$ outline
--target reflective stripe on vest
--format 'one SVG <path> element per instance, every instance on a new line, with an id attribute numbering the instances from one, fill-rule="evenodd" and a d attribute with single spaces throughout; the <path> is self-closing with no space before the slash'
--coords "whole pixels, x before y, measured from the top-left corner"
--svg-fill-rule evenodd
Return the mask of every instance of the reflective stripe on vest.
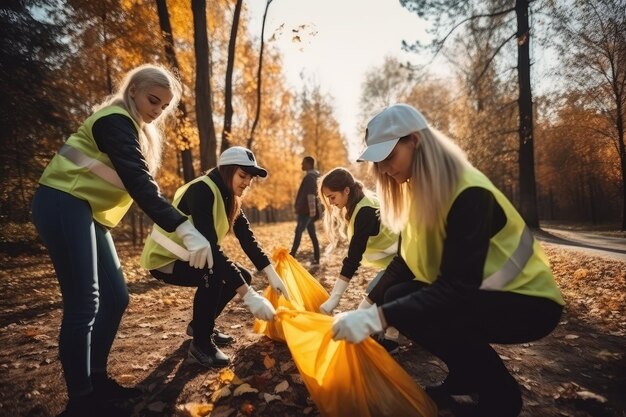
<path id="1" fill-rule="evenodd" d="M 185 261 L 189 261 L 190 255 L 188 250 L 175 242 L 155 228 L 153 227 L 151 234 L 151 238 L 157 243 L 161 246 L 166 249 L 177 257 L 181 260 Z"/>
<path id="2" fill-rule="evenodd" d="M 533 253 L 533 243 L 534 241 L 532 233 L 526 224 L 521 235 L 520 241 L 514 252 L 500 269 L 484 279 L 480 288 L 483 290 L 501 290 L 520 274 L 531 257 Z"/>
<path id="3" fill-rule="evenodd" d="M 79 150 L 65 143 L 61 148 L 58 153 L 82 168 L 86 168 L 97 176 L 120 189 L 125 190 L 125 188 L 123 183 L 115 170 L 98 160 L 88 156 Z"/>
<path id="4" fill-rule="evenodd" d="M 398 242 L 396 241 L 391 245 L 387 248 L 382 251 L 381 251 L 374 253 L 364 255 L 364 258 L 368 261 L 374 261 L 378 260 L 383 259 L 393 254 L 397 253 L 398 249 Z"/>

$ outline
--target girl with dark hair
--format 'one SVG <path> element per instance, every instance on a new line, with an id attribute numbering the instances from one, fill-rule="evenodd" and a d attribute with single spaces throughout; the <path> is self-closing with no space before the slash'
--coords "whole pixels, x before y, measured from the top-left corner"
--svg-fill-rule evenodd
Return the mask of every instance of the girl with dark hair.
<path id="1" fill-rule="evenodd" d="M 398 235 L 381 224 L 379 213 L 379 203 L 375 195 L 365 188 L 361 182 L 356 180 L 347 169 L 339 167 L 328 172 L 321 180 L 319 193 L 323 204 L 326 208 L 323 222 L 330 244 L 327 250 L 332 251 L 336 246 L 340 238 L 347 238 L 349 243 L 347 256 L 343 260 L 342 269 L 328 300 L 319 307 L 323 313 L 330 315 L 337 306 L 350 281 L 362 263 L 382 270 L 370 284 L 367 291 L 374 287 L 379 277 L 397 252 L 398 242 Z M 365 308 L 371 306 L 371 302 L 367 297 L 360 303 L 360 308 Z"/>
<path id="2" fill-rule="evenodd" d="M 187 333 L 194 336 L 188 352 L 189 359 L 206 367 L 224 367 L 231 361 L 217 346 L 232 343 L 231 337 L 215 331 L 215 321 L 229 301 L 237 294 L 241 295 L 244 303 L 255 317 L 262 320 L 273 320 L 275 312 L 270 302 L 255 291 L 250 285 L 252 277 L 251 273 L 241 266 L 229 260 L 220 245 L 227 232 L 232 231 L 239 241 L 243 250 L 258 270 L 265 272 L 272 287 L 288 298 L 286 288 L 269 259 L 256 240 L 246 217 L 241 208 L 241 198 L 256 176 L 267 177 L 267 171 L 258 165 L 254 154 L 246 148 L 236 146 L 228 149 L 220 155 L 217 167 L 176 190 L 173 204 L 200 232 L 210 242 L 209 265 L 199 270 L 191 266 L 189 254 L 180 244 L 180 238 L 174 233 L 169 233 L 156 224 L 145 243 L 141 259 L 142 266 L 148 269 L 155 278 L 174 285 L 196 287 L 193 305 L 193 318 Z"/>

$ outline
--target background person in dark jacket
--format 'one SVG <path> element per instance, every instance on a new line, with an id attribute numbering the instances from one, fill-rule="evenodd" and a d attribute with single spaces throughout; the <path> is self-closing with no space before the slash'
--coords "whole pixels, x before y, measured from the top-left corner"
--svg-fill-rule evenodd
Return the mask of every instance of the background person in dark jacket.
<path id="1" fill-rule="evenodd" d="M 306 174 L 302 181 L 297 193 L 295 204 L 295 210 L 297 217 L 297 222 L 293 244 L 290 253 L 294 258 L 300 245 L 302 235 L 305 229 L 307 230 L 313 246 L 314 254 L 313 264 L 319 264 L 320 256 L 320 252 L 318 240 L 316 234 L 315 221 L 319 217 L 317 199 L 317 181 L 320 175 L 318 171 L 314 169 L 315 163 L 315 159 L 310 156 L 305 156 L 302 161 L 302 169 Z"/>

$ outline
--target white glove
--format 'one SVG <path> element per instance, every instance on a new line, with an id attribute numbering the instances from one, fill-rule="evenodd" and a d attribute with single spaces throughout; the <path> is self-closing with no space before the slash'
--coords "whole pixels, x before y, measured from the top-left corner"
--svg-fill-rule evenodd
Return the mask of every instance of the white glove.
<path id="1" fill-rule="evenodd" d="M 334 340 L 345 340 L 352 343 L 360 343 L 373 333 L 382 332 L 383 328 L 378 309 L 374 303 L 372 308 L 351 311 L 338 314 L 333 322 L 332 331 Z"/>
<path id="2" fill-rule="evenodd" d="M 366 297 L 364 297 L 362 301 L 360 303 L 358 307 L 359 311 L 361 309 L 367 309 L 374 305 L 373 303 L 370 303 L 369 299 Z"/>
<path id="3" fill-rule="evenodd" d="M 181 237 L 186 248 L 189 252 L 189 263 L 192 267 L 200 269 L 204 268 L 206 264 L 210 270 L 213 266 L 213 259 L 210 242 L 197 230 L 189 220 L 187 220 L 176 228 L 177 235 Z"/>
<path id="4" fill-rule="evenodd" d="M 270 286 L 276 291 L 282 294 L 288 302 L 290 299 L 289 294 L 285 285 L 272 264 L 271 264 L 266 267 L 263 270 L 267 276 Z"/>
<path id="5" fill-rule="evenodd" d="M 252 314 L 257 318 L 261 320 L 269 321 L 273 320 L 276 312 L 274 308 L 270 302 L 265 298 L 257 293 L 253 288 L 249 286 L 247 291 L 243 298 L 244 303 Z"/>
<path id="6" fill-rule="evenodd" d="M 341 297 L 349 285 L 349 281 L 344 280 L 341 277 L 336 280 L 332 291 L 331 292 L 329 299 L 320 306 L 320 312 L 327 315 L 331 315 L 333 310 L 338 306 Z"/>

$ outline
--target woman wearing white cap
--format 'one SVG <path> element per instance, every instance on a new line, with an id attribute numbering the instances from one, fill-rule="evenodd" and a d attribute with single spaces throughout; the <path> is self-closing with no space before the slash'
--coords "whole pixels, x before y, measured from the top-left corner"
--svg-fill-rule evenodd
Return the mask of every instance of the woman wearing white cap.
<path id="1" fill-rule="evenodd" d="M 549 334 L 558 324 L 564 303 L 550 270 L 546 256 L 519 214 L 503 194 L 480 172 L 469 163 L 461 149 L 448 138 L 428 125 L 422 115 L 410 105 L 398 104 L 385 109 L 368 123 L 366 135 L 367 147 L 358 160 L 374 162 L 383 223 L 401 234 L 399 255 L 391 262 L 377 286 L 369 294 L 375 308 L 352 311 L 337 316 L 333 326 L 334 338 L 359 343 L 371 334 L 393 326 L 446 363 L 449 373 L 443 384 L 427 388 L 427 392 L 441 405 L 447 404 L 451 395 L 478 393 L 479 401 L 469 410 L 469 414 L 484 417 L 510 417 L 519 415 L 522 404 L 519 387 L 490 343 L 522 343 L 536 340 Z"/>
<path id="2" fill-rule="evenodd" d="M 236 146 L 228 149 L 219 156 L 218 166 L 206 174 L 182 186 L 176 191 L 173 204 L 210 243 L 207 266 L 200 269 L 195 268 L 194 261 L 184 249 L 177 234 L 166 232 L 156 225 L 146 241 L 141 259 L 142 266 L 147 267 L 155 278 L 171 284 L 197 288 L 194 299 L 192 324 L 187 332 L 194 336 L 188 352 L 189 358 L 206 367 L 220 367 L 228 365 L 231 360 L 216 346 L 230 343 L 233 338 L 214 331 L 216 319 L 230 300 L 237 294 L 241 296 L 245 304 L 255 317 L 264 320 L 273 320 L 275 312 L 271 303 L 250 287 L 251 275 L 246 269 L 229 260 L 220 247 L 221 240 L 231 230 L 239 240 L 243 250 L 258 270 L 265 272 L 272 287 L 288 298 L 288 294 L 284 285 L 267 256 L 256 241 L 248 221 L 241 208 L 241 197 L 256 176 L 267 177 L 267 171 L 258 165 L 254 154 L 246 148 Z"/>

